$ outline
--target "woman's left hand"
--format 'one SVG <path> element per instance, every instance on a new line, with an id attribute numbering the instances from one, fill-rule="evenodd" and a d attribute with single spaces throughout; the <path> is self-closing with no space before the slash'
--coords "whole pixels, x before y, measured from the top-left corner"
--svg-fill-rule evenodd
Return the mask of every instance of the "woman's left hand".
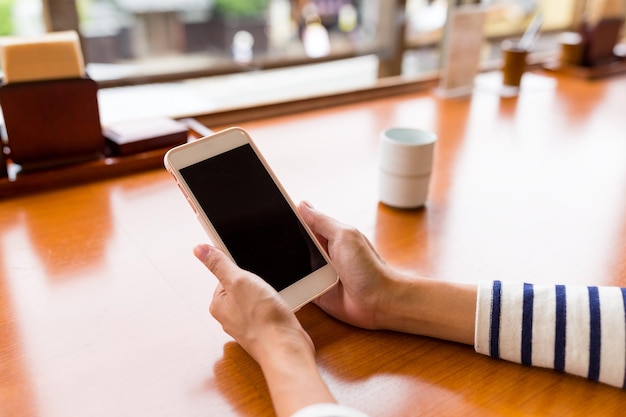
<path id="1" fill-rule="evenodd" d="M 237 341 L 260 365 L 268 385 L 277 417 L 290 416 L 299 410 L 309 405 L 319 403 L 332 403 L 336 401 L 321 377 L 315 361 L 315 350 L 311 339 L 302 327 L 288 305 L 272 287 L 253 273 L 243 270 L 236 265 L 222 251 L 207 245 L 199 245 L 194 250 L 194 254 L 219 279 L 209 311 L 222 325 L 223 329 Z"/>
<path id="2" fill-rule="evenodd" d="M 279 343 L 297 344 L 301 348 L 307 349 L 314 355 L 313 343 L 287 304 L 273 288 L 259 277 L 252 273 L 241 269 L 219 249 L 206 245 L 198 245 L 194 250 L 195 255 L 217 278 L 219 282 L 215 290 L 210 308 L 211 315 L 222 324 L 223 329 L 237 341 L 258 363 L 262 364 L 267 355 L 276 350 Z"/>

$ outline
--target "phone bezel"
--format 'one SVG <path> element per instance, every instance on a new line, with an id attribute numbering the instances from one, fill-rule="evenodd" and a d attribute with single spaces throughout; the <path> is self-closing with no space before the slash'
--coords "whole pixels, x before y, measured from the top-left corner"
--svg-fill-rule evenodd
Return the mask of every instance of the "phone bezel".
<path id="1" fill-rule="evenodd" d="M 223 251 L 233 260 L 232 256 L 181 174 L 180 170 L 228 151 L 244 145 L 250 145 L 293 212 L 310 236 L 327 263 L 326 265 L 278 292 L 294 311 L 316 298 L 333 287 L 338 281 L 338 277 L 327 254 L 321 246 L 301 217 L 293 202 L 250 136 L 246 131 L 238 127 L 232 127 L 194 141 L 169 149 L 164 158 L 165 167 L 175 179 L 178 185 L 194 211 L 200 223 L 213 243 Z"/>

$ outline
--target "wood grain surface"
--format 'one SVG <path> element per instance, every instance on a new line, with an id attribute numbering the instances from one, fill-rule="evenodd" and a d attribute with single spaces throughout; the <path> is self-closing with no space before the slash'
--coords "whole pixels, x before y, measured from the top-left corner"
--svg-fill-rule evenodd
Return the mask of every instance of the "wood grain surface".
<path id="1" fill-rule="evenodd" d="M 477 88 L 471 98 L 445 101 L 429 90 L 242 124 L 249 131 L 295 201 L 306 199 L 327 213 L 362 230 L 389 263 L 431 278 L 471 282 L 496 279 L 535 282 L 626 286 L 626 76 L 590 81 L 539 72 L 516 98 L 502 98 L 487 84 Z M 207 310 L 216 281 L 193 257 L 190 249 L 207 238 L 166 170 L 159 170 L 0 201 L 0 415 L 16 417 L 205 416 L 273 416 L 272 405 L 260 369 L 223 331 Z M 626 395 L 620 390 L 549 370 L 524 367 L 479 355 L 469 346 L 390 332 L 365 331 L 341 324 L 310 304 L 297 314 L 315 342 L 322 374 L 339 401 L 375 416 L 503 416 L 624 415 Z M 439 135 L 427 208 L 403 212 L 378 204 L 376 186 L 379 131 L 390 126 L 414 126 L 433 130 Z"/>

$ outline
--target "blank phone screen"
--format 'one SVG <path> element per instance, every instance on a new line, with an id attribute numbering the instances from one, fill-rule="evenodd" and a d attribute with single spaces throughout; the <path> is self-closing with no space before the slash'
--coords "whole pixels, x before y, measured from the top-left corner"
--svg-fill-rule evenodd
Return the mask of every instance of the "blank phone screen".
<path id="1" fill-rule="evenodd" d="M 258 275 L 279 291 L 287 287 L 325 265 L 326 261 L 302 225 L 250 145 L 245 145 L 187 167 L 180 170 L 181 174 L 215 229 L 237 264 L 241 267 Z"/>

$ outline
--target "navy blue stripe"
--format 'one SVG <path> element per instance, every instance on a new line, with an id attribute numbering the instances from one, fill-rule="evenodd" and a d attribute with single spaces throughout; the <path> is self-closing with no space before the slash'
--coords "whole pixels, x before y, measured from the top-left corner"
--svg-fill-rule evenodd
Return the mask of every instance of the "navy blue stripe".
<path id="1" fill-rule="evenodd" d="M 589 358 L 589 363 L 588 378 L 594 381 L 598 381 L 600 372 L 601 340 L 601 320 L 600 305 L 599 292 L 597 287 L 588 287 L 590 316 L 590 335 Z"/>
<path id="2" fill-rule="evenodd" d="M 497 358 L 501 357 L 500 356 L 499 348 L 500 328 L 501 300 L 502 285 L 501 281 L 494 281 L 492 291 L 491 319 L 490 328 L 490 356 Z"/>
<path id="3" fill-rule="evenodd" d="M 564 372 L 565 368 L 566 327 L 567 323 L 566 316 L 567 311 L 566 300 L 566 287 L 563 285 L 555 285 L 556 305 L 555 341 L 554 362 L 554 369 Z"/>
<path id="4" fill-rule="evenodd" d="M 624 311 L 624 323 L 626 327 L 626 288 L 621 288 L 622 297 L 623 301 Z M 623 385 L 622 388 L 625 389 L 626 389 L 626 371 L 625 369 Z"/>
<path id="5" fill-rule="evenodd" d="M 534 289 L 532 284 L 525 283 L 523 291 L 523 309 L 522 324 L 521 347 L 521 360 L 522 364 L 530 366 L 532 363 L 532 341 L 533 319 Z"/>

